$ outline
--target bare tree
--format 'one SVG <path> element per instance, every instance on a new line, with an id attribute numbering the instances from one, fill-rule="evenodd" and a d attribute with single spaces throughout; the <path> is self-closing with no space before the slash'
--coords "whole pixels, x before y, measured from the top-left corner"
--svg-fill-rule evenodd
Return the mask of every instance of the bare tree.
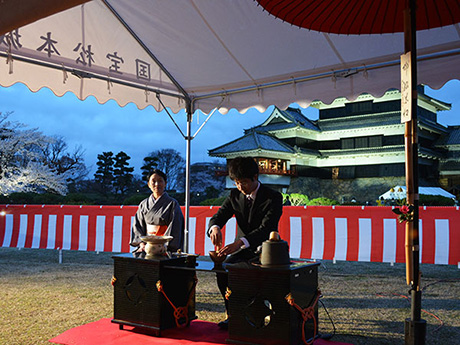
<path id="1" fill-rule="evenodd" d="M 185 172 L 185 159 L 181 156 L 179 152 L 173 149 L 162 149 L 155 151 L 151 152 L 148 156 L 144 158 L 144 162 L 152 161 L 156 163 L 156 168 L 162 171 L 166 174 L 168 179 L 167 184 L 167 189 L 172 190 L 178 190 L 180 191 L 184 189 L 184 185 L 180 185 L 180 181 L 184 181 L 181 177 Z"/>
<path id="2" fill-rule="evenodd" d="M 45 162 L 50 169 L 59 175 L 63 175 L 67 181 L 80 181 L 86 177 L 88 173 L 88 170 L 84 162 L 84 154 L 85 152 L 81 145 L 75 147 L 74 152 L 68 152 L 68 146 L 63 137 L 61 136 L 53 136 L 50 141 L 45 147 L 43 151 Z"/>

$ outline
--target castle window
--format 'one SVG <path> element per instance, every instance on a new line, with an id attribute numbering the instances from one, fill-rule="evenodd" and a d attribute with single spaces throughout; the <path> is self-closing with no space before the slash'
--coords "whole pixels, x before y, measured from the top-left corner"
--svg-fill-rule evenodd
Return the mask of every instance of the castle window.
<path id="1" fill-rule="evenodd" d="M 359 102 L 349 103 L 345 105 L 348 114 L 352 115 L 353 114 L 362 114 L 372 112 L 372 106 L 373 102 L 371 101 L 366 101 L 362 102 Z"/>
<path id="2" fill-rule="evenodd" d="M 367 166 L 363 165 L 365 166 L 360 166 L 359 169 L 356 169 L 356 173 L 355 176 L 356 178 L 365 177 L 378 177 L 379 175 L 380 166 L 378 165 L 369 165 Z"/>
<path id="3" fill-rule="evenodd" d="M 354 143 L 354 138 L 342 138 L 341 141 L 341 148 L 344 149 L 353 149 L 355 148 Z"/>
<path id="4" fill-rule="evenodd" d="M 383 144 L 382 146 L 402 145 L 404 145 L 404 136 L 402 135 L 394 135 L 392 136 L 385 136 L 383 139 Z"/>
<path id="5" fill-rule="evenodd" d="M 355 167 L 353 166 L 345 166 L 339 168 L 339 178 L 344 179 L 350 179 L 355 178 Z"/>
<path id="6" fill-rule="evenodd" d="M 368 143 L 368 137 L 357 137 L 359 138 L 355 138 L 355 148 L 365 148 L 369 146 Z"/>
<path id="7" fill-rule="evenodd" d="M 382 136 L 380 135 L 378 136 L 373 136 L 369 137 L 369 147 L 382 147 Z"/>
<path id="8" fill-rule="evenodd" d="M 405 167 L 404 163 L 401 163 L 397 164 L 386 164 L 380 165 L 380 176 L 404 176 L 405 172 Z"/>

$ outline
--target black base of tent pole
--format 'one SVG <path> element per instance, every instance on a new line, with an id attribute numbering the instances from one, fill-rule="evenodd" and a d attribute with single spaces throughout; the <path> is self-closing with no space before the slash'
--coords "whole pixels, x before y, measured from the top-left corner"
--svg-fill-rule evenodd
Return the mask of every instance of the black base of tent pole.
<path id="1" fill-rule="evenodd" d="M 405 345 L 425 345 L 426 327 L 426 321 L 422 320 L 414 321 L 410 319 L 405 319 Z"/>
<path id="2" fill-rule="evenodd" d="M 421 290 L 410 290 L 411 294 L 411 318 L 405 320 L 405 345 L 425 345 L 426 329 L 426 321 L 421 319 Z"/>

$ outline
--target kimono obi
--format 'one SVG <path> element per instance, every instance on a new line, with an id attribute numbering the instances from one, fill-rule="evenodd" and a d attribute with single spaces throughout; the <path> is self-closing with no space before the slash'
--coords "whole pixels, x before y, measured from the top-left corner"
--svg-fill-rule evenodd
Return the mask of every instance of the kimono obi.
<path id="1" fill-rule="evenodd" d="M 147 235 L 152 236 L 150 235 L 159 236 L 163 236 L 166 232 L 168 228 L 168 225 L 159 225 L 147 224 Z"/>

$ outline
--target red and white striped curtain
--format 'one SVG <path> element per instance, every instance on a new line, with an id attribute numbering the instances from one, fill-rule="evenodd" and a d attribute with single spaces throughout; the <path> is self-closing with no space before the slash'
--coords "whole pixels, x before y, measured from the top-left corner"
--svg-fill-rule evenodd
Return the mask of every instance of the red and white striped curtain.
<path id="1" fill-rule="evenodd" d="M 377 262 L 405 262 L 404 245 L 405 225 L 398 222 L 390 207 L 358 206 L 285 206 L 279 226 L 279 231 L 282 239 L 286 240 L 289 244 L 291 258 Z M 103 206 L 9 205 L 0 205 L 0 242 L 3 247 L 36 248 L 91 251 L 130 252 L 129 240 L 131 223 L 137 206 Z M 460 211 L 458 207 L 420 207 L 420 257 L 422 263 L 458 265 L 460 261 Z M 208 251 L 214 249 L 206 233 L 208 221 L 219 207 L 190 207 L 189 252 L 207 256 Z M 236 222 L 233 217 L 224 228 L 224 239 L 226 244 L 234 240 L 236 231 Z"/>

